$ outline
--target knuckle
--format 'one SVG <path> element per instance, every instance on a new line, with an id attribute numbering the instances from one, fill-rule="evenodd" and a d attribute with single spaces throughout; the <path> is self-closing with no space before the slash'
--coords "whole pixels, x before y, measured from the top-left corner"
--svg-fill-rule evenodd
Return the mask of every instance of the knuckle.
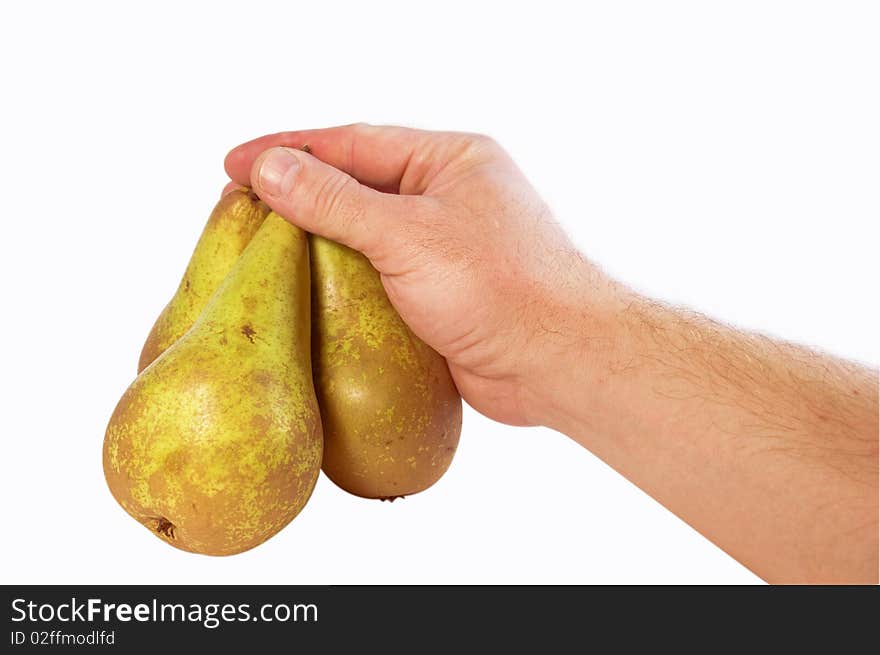
<path id="1" fill-rule="evenodd" d="M 470 135 L 471 144 L 475 147 L 483 149 L 493 149 L 499 146 L 493 137 L 480 133 L 475 133 Z"/>
<path id="2" fill-rule="evenodd" d="M 490 160 L 496 157 L 503 152 L 501 147 L 496 140 L 487 135 L 478 133 L 466 133 L 461 135 L 460 150 L 460 158 L 463 160 L 476 163 Z"/>
<path id="3" fill-rule="evenodd" d="M 316 210 L 319 215 L 328 219 L 328 223 L 338 226 L 337 230 L 341 234 L 349 234 L 356 229 L 363 220 L 365 212 L 360 186 L 358 182 L 350 177 L 341 173 L 337 173 L 324 179 L 316 193 Z"/>

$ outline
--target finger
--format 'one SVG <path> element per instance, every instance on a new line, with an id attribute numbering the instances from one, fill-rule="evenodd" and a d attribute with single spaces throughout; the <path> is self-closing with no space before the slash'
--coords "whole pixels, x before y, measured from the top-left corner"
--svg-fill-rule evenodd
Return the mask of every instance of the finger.
<path id="1" fill-rule="evenodd" d="M 372 259 L 381 256 L 380 251 L 395 247 L 396 235 L 401 234 L 401 224 L 420 210 L 420 203 L 431 203 L 431 199 L 414 196 L 401 196 L 382 193 L 362 184 L 346 173 L 302 151 L 284 147 L 274 147 L 264 152 L 256 158 L 251 171 L 251 181 L 254 191 L 275 211 L 303 229 L 342 243 L 363 253 Z"/>
<path id="2" fill-rule="evenodd" d="M 320 160 L 347 173 L 362 183 L 374 188 L 397 192 L 404 174 L 413 175 L 413 167 L 426 164 L 427 158 L 414 157 L 417 152 L 428 150 L 437 139 L 442 139 L 443 133 L 397 127 L 356 124 L 322 129 L 285 132 L 264 136 L 236 147 L 226 156 L 225 167 L 231 179 L 242 184 L 248 184 L 253 163 L 261 153 L 270 148 L 281 146 L 298 149 L 308 146 L 310 152 Z"/>
<path id="3" fill-rule="evenodd" d="M 231 192 L 237 189 L 243 188 L 241 184 L 231 181 L 225 185 L 221 193 L 221 198 L 224 197 Z"/>

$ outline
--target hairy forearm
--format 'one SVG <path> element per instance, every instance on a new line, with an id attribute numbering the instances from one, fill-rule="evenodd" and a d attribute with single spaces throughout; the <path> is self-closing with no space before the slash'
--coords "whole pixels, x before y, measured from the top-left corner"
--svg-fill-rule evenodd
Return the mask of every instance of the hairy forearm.
<path id="1" fill-rule="evenodd" d="M 554 401 L 555 412 L 547 422 L 574 438 L 763 578 L 773 582 L 878 582 L 878 380 L 876 371 L 799 347 L 727 328 L 698 315 L 662 305 L 628 292 L 617 292 L 602 307 L 578 313 L 583 327 L 581 379 Z"/>

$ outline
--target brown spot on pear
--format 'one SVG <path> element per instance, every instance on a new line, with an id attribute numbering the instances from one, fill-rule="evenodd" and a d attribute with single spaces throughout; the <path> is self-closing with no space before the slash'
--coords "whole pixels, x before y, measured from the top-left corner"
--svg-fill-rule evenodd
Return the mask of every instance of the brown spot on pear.
<path id="1" fill-rule="evenodd" d="M 239 188 L 225 195 L 215 206 L 200 236 L 176 293 L 162 311 L 153 326 L 142 349 L 138 366 L 139 373 L 183 335 L 194 323 L 217 288 L 232 268 L 270 211 L 249 189 Z"/>

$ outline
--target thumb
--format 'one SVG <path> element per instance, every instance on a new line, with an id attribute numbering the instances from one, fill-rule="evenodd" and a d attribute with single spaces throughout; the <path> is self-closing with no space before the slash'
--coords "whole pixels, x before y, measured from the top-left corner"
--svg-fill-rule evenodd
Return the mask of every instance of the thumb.
<path id="1" fill-rule="evenodd" d="M 407 215 L 404 206 L 418 198 L 382 193 L 361 184 L 352 177 L 305 152 L 283 147 L 274 147 L 262 153 L 255 161 L 251 170 L 251 184 L 257 195 L 277 213 L 304 230 L 323 236 L 346 245 L 371 257 L 380 243 L 399 231 L 399 222 Z"/>

